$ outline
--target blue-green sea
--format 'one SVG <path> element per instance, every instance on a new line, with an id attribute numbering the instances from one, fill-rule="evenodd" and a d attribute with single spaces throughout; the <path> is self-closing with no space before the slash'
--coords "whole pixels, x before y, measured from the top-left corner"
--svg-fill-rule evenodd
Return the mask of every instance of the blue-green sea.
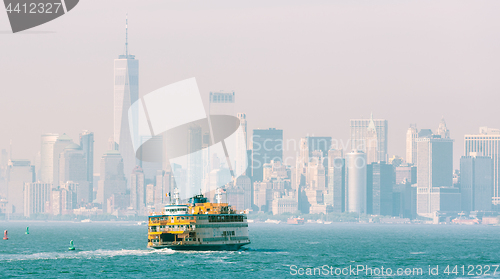
<path id="1" fill-rule="evenodd" d="M 167 250 L 151 250 L 146 248 L 148 228 L 134 223 L 108 222 L 77 223 L 69 222 L 28 222 L 0 222 L 0 231 L 8 230 L 10 240 L 0 240 L 0 278 L 18 277 L 39 278 L 187 278 L 191 277 L 204 278 L 278 278 L 291 277 L 383 278 L 387 277 L 412 278 L 500 278 L 500 267 L 495 274 L 496 265 L 500 265 L 500 227 L 488 226 L 350 224 L 344 223 L 294 225 L 254 223 L 248 225 L 252 243 L 245 250 L 222 252 L 182 252 Z M 76 251 L 68 251 L 69 241 L 74 240 Z M 25 234 L 26 226 L 30 227 L 29 235 Z M 383 266 L 385 273 L 380 273 Z M 397 274 L 399 269 L 404 274 Z"/>

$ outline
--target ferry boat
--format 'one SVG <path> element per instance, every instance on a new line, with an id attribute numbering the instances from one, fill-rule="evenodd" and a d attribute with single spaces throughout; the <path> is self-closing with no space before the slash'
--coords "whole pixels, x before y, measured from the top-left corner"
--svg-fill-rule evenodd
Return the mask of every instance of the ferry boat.
<path id="1" fill-rule="evenodd" d="M 304 225 L 304 218 L 297 217 L 293 217 L 288 219 L 287 220 L 287 224 L 294 225 Z"/>
<path id="2" fill-rule="evenodd" d="M 197 195 L 189 200 L 189 204 L 179 204 L 179 198 L 177 189 L 174 190 L 174 203 L 170 205 L 166 205 L 160 213 L 151 213 L 149 217 L 148 230 L 148 247 L 157 249 L 164 248 L 168 248 L 174 250 L 237 250 L 250 243 L 248 232 L 247 216 L 243 213 L 238 213 L 227 203 L 221 203 L 220 190 L 217 190 L 216 198 L 217 202 L 213 203 L 209 202 L 207 198 L 202 195 Z"/>

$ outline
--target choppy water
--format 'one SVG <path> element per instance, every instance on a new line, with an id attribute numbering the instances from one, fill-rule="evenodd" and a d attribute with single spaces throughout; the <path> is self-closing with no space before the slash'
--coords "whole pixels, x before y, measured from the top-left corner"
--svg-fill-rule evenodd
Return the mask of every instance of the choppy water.
<path id="1" fill-rule="evenodd" d="M 494 273 L 495 265 L 500 265 L 500 227 L 482 226 L 339 224 L 308 224 L 301 226 L 266 224 L 248 224 L 252 242 L 246 250 L 234 252 L 185 252 L 166 250 L 150 250 L 146 248 L 147 228 L 130 223 L 0 222 L 0 230 L 9 230 L 9 240 L 0 240 L 0 278 L 23 276 L 35 278 L 56 277 L 159 278 L 196 276 L 200 278 L 269 278 L 298 277 L 295 273 L 307 272 L 307 268 L 318 267 L 324 277 L 336 277 L 335 273 L 349 270 L 344 268 L 360 266 L 372 268 L 373 275 L 383 266 L 387 274 L 387 268 L 391 268 L 393 277 L 397 277 L 397 268 L 422 268 L 423 275 L 404 275 L 399 278 L 453 278 L 457 277 L 468 278 L 478 277 L 487 278 L 500 277 L 500 268 Z M 77 251 L 68 251 L 69 240 L 74 240 Z M 438 275 L 429 276 L 429 265 L 433 268 L 438 267 Z M 350 277 L 367 277 L 364 271 Z M 30 235 L 25 235 L 25 227 L 30 226 Z M 447 265 L 451 266 L 449 275 L 444 273 Z M 458 274 L 451 273 L 456 264 Z M 370 277 L 386 277 L 379 273 Z M 489 275 L 484 275 L 489 265 Z"/>

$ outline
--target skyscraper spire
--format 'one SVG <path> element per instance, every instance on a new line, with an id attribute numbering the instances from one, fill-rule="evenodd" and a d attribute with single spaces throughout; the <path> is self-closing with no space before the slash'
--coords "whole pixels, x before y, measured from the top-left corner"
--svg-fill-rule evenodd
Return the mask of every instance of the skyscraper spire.
<path id="1" fill-rule="evenodd" d="M 445 116 L 443 116 L 439 125 L 437 132 L 438 135 L 441 135 L 441 138 L 450 138 L 450 132 L 447 127 L 446 124 L 444 117 Z"/>
<path id="2" fill-rule="evenodd" d="M 128 12 L 126 15 L 126 35 L 125 50 L 125 55 L 128 59 Z"/>

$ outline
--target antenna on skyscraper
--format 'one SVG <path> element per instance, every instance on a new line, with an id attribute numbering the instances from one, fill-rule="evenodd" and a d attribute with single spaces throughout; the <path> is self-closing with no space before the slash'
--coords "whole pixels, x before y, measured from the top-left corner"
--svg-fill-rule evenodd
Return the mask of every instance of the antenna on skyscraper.
<path id="1" fill-rule="evenodd" d="M 126 38 L 125 49 L 126 47 L 125 52 L 126 58 L 128 58 L 128 12 L 126 15 Z"/>

